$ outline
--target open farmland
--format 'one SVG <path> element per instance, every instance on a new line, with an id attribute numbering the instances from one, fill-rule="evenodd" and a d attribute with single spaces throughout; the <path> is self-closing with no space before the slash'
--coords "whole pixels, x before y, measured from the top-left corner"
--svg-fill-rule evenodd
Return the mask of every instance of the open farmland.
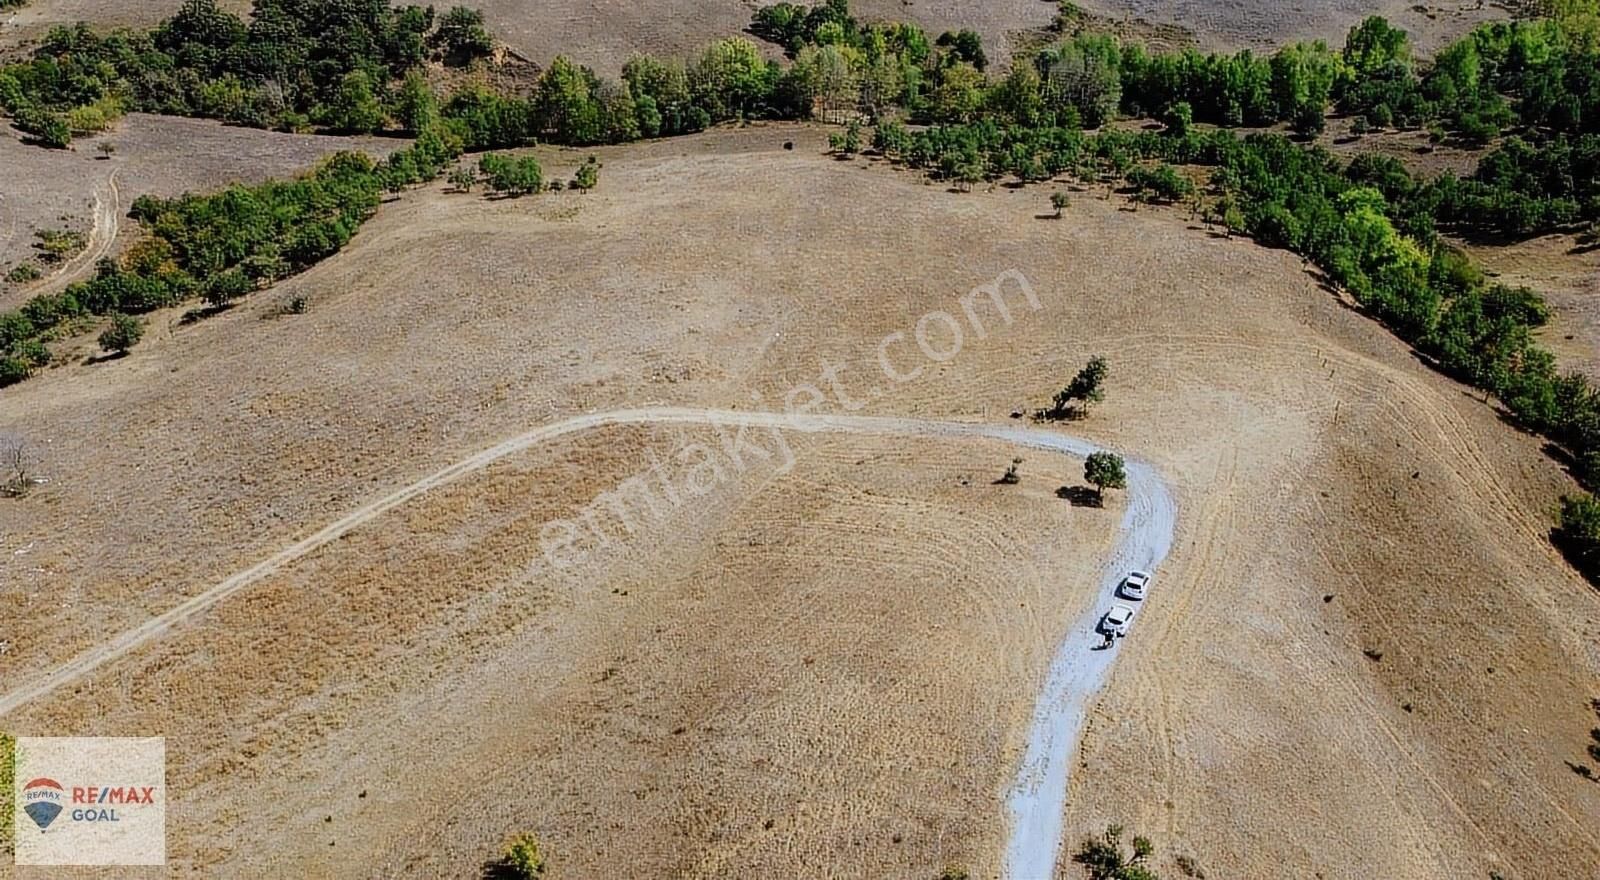
<path id="1" fill-rule="evenodd" d="M 155 333 L 123 360 L 51 370 L 5 392 L 8 426 L 38 443 L 49 480 L 22 505 L 0 506 L 4 620 L 27 620 L 0 661 L 0 678 L 21 682 L 229 577 L 365 503 L 529 428 L 589 412 L 661 405 L 767 410 L 834 363 L 846 397 L 828 393 L 828 411 L 1006 424 L 1011 411 L 1042 405 L 1092 353 L 1112 357 L 1108 402 L 1069 430 L 1145 458 L 1172 483 L 1180 511 L 1175 545 L 1086 735 L 1067 810 L 1068 842 L 1117 820 L 1156 839 L 1166 872 L 1185 853 L 1213 876 L 1586 876 L 1600 869 L 1600 787 L 1571 773 L 1600 662 L 1595 594 L 1542 539 L 1564 477 L 1538 446 L 1306 275 L 1297 257 L 1191 227 L 1182 213 L 1080 191 L 1064 221 L 1043 219 L 1037 190 L 949 191 L 914 175 L 821 156 L 823 130 L 774 124 L 600 150 L 604 187 L 516 201 L 425 187 L 383 208 L 343 254 L 199 325 Z M 644 536 L 574 596 L 535 566 L 539 525 L 588 503 L 690 432 L 615 428 L 545 446 L 409 502 L 176 629 L 5 715 L 7 729 L 59 733 L 164 732 L 175 741 L 173 856 L 204 872 L 472 874 L 507 833 L 536 830 L 565 874 L 750 875 L 821 861 L 846 874 L 932 876 L 950 859 L 992 875 L 1004 844 L 999 808 L 1055 637 L 1086 606 L 1119 510 L 1074 508 L 1054 490 L 1080 482 L 1072 461 L 1025 453 L 1019 488 L 990 486 L 1014 451 L 992 443 L 810 435 L 792 473 L 731 483 L 704 508 Z M 885 385 L 876 347 L 1010 269 L 1030 280 L 1042 307 L 995 315 L 942 364 L 903 349 L 916 380 Z M 544 165 L 570 173 L 585 154 L 542 147 Z M 455 791 L 501 791 L 466 820 Z M 261 320 L 293 295 L 309 297 L 307 314 Z"/>

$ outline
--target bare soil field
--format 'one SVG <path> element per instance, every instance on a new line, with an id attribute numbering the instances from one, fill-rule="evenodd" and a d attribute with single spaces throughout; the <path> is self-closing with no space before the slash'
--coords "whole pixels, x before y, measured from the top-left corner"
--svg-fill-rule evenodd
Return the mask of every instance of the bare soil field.
<path id="1" fill-rule="evenodd" d="M 1291 41 L 1323 39 L 1335 46 L 1341 45 L 1350 27 L 1369 15 L 1381 15 L 1411 34 L 1413 47 L 1426 55 L 1454 40 L 1481 22 L 1513 17 L 1506 4 L 1476 0 L 1449 0 L 1419 3 L 1408 0 L 1301 0 L 1287 3 L 1253 0 L 1079 0 L 1083 8 L 1108 17 L 1138 17 L 1154 23 L 1173 22 L 1194 32 L 1203 47 L 1214 49 L 1275 48 Z"/>
<path id="2" fill-rule="evenodd" d="M 1294 256 L 1187 227 L 1181 213 L 1078 192 L 1063 221 L 1046 220 L 1046 188 L 952 193 L 914 175 L 821 156 L 822 129 L 762 126 L 601 151 L 600 189 L 501 202 L 427 187 L 386 206 L 342 255 L 209 321 L 153 332 L 127 359 L 65 366 L 0 393 L 0 430 L 34 440 L 49 484 L 0 508 L 0 682 L 21 681 L 183 600 L 371 499 L 530 427 L 589 411 L 657 404 L 779 409 L 786 392 L 836 364 L 842 411 L 1004 423 L 1010 411 L 1042 405 L 1092 353 L 1112 360 L 1108 400 L 1069 430 L 1146 458 L 1172 482 L 1180 505 L 1177 541 L 1085 735 L 1067 810 L 1068 843 L 1115 820 L 1155 839 L 1164 871 L 1186 853 L 1211 876 L 1566 877 L 1600 873 L 1600 786 L 1575 775 L 1600 687 L 1600 597 L 1548 547 L 1549 505 L 1570 483 L 1530 438 L 1313 282 Z M 809 866 L 841 876 L 922 876 L 956 859 L 991 877 L 1005 838 L 998 811 L 1058 626 L 1090 599 L 1064 585 L 1093 582 L 1113 511 L 1077 510 L 1051 493 L 1074 476 L 1071 461 L 1026 460 L 1017 490 L 988 486 L 1009 458 L 998 445 L 816 437 L 791 475 L 743 482 L 695 515 L 673 520 L 573 592 L 529 565 L 545 515 L 564 515 L 638 470 L 664 434 L 636 428 L 532 452 L 401 507 L 157 641 L 2 719 L 16 733 L 164 733 L 173 738 L 174 855 L 200 873 L 473 874 L 507 833 L 535 830 L 570 875 L 757 876 Z M 918 320 L 1014 268 L 1033 284 L 1039 311 L 1012 297 L 1012 325 L 990 310 L 946 361 L 917 353 Z M 899 331 L 891 355 L 915 380 L 887 383 L 876 362 L 879 343 Z M 262 320 L 295 294 L 309 297 L 307 315 Z M 571 170 L 583 153 L 541 149 L 547 167 Z"/>
<path id="3" fill-rule="evenodd" d="M 133 199 L 144 194 L 171 198 L 187 192 L 213 191 L 235 183 L 251 183 L 291 176 L 310 169 L 319 160 L 338 151 L 355 149 L 380 157 L 405 143 L 394 139 L 299 135 L 225 126 L 213 121 L 129 114 L 111 131 L 76 142 L 72 150 L 48 150 L 23 143 L 9 127 L 0 138 L 0 166 L 6 169 L 4 193 L 0 195 L 0 271 L 33 256 L 34 230 L 67 228 L 87 233 L 95 223 L 97 195 L 120 226 Z M 0 309 L 13 308 L 51 283 L 47 278 L 28 284 L 0 283 Z M 109 159 L 101 158 L 95 144 L 111 142 L 117 150 Z M 117 198 L 113 199 L 110 184 L 114 172 Z"/>
<path id="4" fill-rule="evenodd" d="M 688 56 L 716 38 L 742 34 L 760 3 L 752 0 L 661 0 L 631 4 L 620 0 L 483 0 L 478 4 L 495 36 L 538 63 L 560 53 L 614 75 L 630 56 L 644 52 Z M 1326 39 L 1339 46 L 1349 28 L 1367 15 L 1381 14 L 1412 33 L 1415 47 L 1428 54 L 1484 21 L 1511 17 L 1506 5 L 1473 0 L 1419 3 L 1390 0 L 1375 5 L 1354 0 L 1319 0 L 1288 4 L 1258 0 L 1084 0 L 1079 6 L 1114 21 L 1184 28 L 1206 49 L 1271 48 L 1298 39 Z M 864 20 L 909 20 L 936 34 L 948 29 L 972 28 L 981 34 L 991 59 L 1003 63 L 1022 34 L 1050 24 L 1057 5 L 1046 0 L 856 0 L 851 7 Z M 38 39 L 52 26 L 88 21 L 97 25 L 150 26 L 171 15 L 181 4 L 176 0 L 141 0 L 135 4 L 105 0 L 34 0 L 0 20 L 0 50 Z M 248 13 L 249 0 L 224 0 L 223 7 Z"/>

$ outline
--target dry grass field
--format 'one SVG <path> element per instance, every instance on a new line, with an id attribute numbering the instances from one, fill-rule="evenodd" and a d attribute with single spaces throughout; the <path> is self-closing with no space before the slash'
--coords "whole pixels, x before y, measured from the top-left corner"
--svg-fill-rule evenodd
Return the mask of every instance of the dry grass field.
<path id="1" fill-rule="evenodd" d="M 1043 404 L 1092 353 L 1111 358 L 1109 400 L 1071 430 L 1144 457 L 1167 475 L 1179 499 L 1178 538 L 1087 730 L 1068 803 L 1068 842 L 1115 820 L 1154 837 L 1163 861 L 1189 854 L 1212 876 L 1567 878 L 1600 874 L 1600 786 L 1574 775 L 1600 691 L 1600 600 L 1545 541 L 1551 503 L 1569 485 L 1559 468 L 1476 396 L 1424 368 L 1397 340 L 1317 286 L 1296 257 L 1188 227 L 1184 215 L 1080 191 L 1062 221 L 1046 220 L 1046 189 L 952 192 L 907 173 L 822 156 L 822 129 L 762 126 L 601 151 L 600 189 L 501 202 L 427 186 L 382 209 L 341 256 L 203 323 L 155 328 L 127 359 L 63 366 L 3 392 L 3 429 L 34 441 L 48 485 L 0 508 L 0 681 L 21 681 L 219 581 L 370 500 L 528 428 L 586 412 L 654 404 L 769 409 L 832 362 L 859 413 L 1005 423 L 1008 412 Z M 1085 605 L 1117 513 L 1075 509 L 1052 493 L 1074 477 L 1074 462 L 1028 456 L 1021 488 L 991 487 L 1010 451 L 992 443 L 811 436 L 792 474 L 752 476 L 653 533 L 574 586 L 530 565 L 544 518 L 581 507 L 678 435 L 642 427 L 597 433 L 534 450 L 399 507 L 134 653 L 2 719 L 17 733 L 166 733 L 173 761 L 173 856 L 203 874 L 471 875 L 513 831 L 538 831 L 564 876 L 760 876 L 811 866 L 837 876 L 931 876 L 950 859 L 992 877 L 1004 838 L 998 809 L 1054 638 Z M 1028 277 L 1041 299 L 938 364 L 895 349 L 921 376 L 890 388 L 875 365 L 880 341 L 1012 268 Z M 546 166 L 568 174 L 584 154 L 541 149 Z M 307 315 L 266 319 L 292 295 L 308 296 Z"/>

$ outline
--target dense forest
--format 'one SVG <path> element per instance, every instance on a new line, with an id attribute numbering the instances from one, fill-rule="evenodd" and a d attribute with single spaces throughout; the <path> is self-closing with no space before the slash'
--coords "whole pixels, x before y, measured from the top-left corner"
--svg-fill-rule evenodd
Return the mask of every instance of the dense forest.
<path id="1" fill-rule="evenodd" d="M 249 24 L 206 0 L 188 0 L 174 17 L 146 32 L 57 28 L 25 62 L 0 69 L 0 103 L 18 128 L 45 146 L 66 146 L 74 133 L 101 129 L 125 109 L 198 116 L 261 128 L 408 133 L 416 142 L 383 162 L 342 154 L 302 180 L 134 205 L 149 236 L 84 283 L 0 317 L 0 385 L 19 380 L 46 362 L 49 330 L 76 316 L 143 312 L 200 295 L 217 306 L 339 251 L 386 191 L 436 178 L 464 152 L 551 142 L 585 146 L 691 132 L 728 120 L 819 118 L 848 125 L 834 144 L 846 152 L 862 148 L 861 125 L 872 126 L 871 149 L 942 179 L 969 184 L 1011 177 L 1026 183 L 1062 176 L 1123 182 L 1139 199 L 1187 202 L 1230 229 L 1301 254 L 1441 369 L 1497 397 L 1524 426 L 1553 440 L 1585 486 L 1600 485 L 1600 392 L 1582 375 L 1562 375 L 1532 336 L 1548 313 L 1537 293 L 1493 283 L 1440 234 L 1518 236 L 1600 226 L 1600 22 L 1596 0 L 1547 0 L 1541 18 L 1485 24 L 1426 60 L 1414 58 L 1407 33 L 1374 16 L 1351 29 L 1342 47 L 1300 42 L 1269 54 L 1157 53 L 1091 30 L 1079 9 L 1064 1 L 1047 44 L 994 74 L 978 35 L 966 30 L 931 36 L 913 24 L 859 21 L 844 0 L 809 6 L 783 2 L 756 10 L 749 32 L 782 47 L 786 62 L 770 61 L 746 38 L 723 38 L 687 60 L 637 56 L 614 82 L 559 56 L 520 94 L 472 85 L 438 96 L 423 72 L 428 64 L 468 64 L 494 49 L 480 14 L 464 8 L 389 7 L 384 0 L 257 0 Z M 1321 132 L 1330 114 L 1349 117 L 1357 134 L 1392 128 L 1426 128 L 1432 141 L 1490 148 L 1472 176 L 1419 179 L 1394 159 L 1365 154 L 1346 164 L 1305 140 Z M 1566 501 L 1556 538 L 1586 573 L 1600 574 L 1600 503 L 1578 495 Z M 534 192 L 544 185 L 537 164 L 487 157 L 479 168 L 500 192 Z M 1129 131 L 1106 124 L 1126 117 L 1159 119 L 1160 130 Z"/>

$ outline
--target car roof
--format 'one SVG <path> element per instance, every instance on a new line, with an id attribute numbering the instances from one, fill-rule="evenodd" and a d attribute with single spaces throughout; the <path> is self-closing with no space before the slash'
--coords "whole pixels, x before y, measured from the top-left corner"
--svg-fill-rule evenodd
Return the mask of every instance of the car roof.
<path id="1" fill-rule="evenodd" d="M 1129 573 L 1128 577 L 1131 579 L 1149 579 L 1151 575 L 1147 572 L 1142 570 L 1134 570 Z"/>
<path id="2" fill-rule="evenodd" d="M 1119 603 L 1113 605 L 1108 615 L 1119 617 L 1131 617 L 1135 611 L 1129 606 Z"/>

